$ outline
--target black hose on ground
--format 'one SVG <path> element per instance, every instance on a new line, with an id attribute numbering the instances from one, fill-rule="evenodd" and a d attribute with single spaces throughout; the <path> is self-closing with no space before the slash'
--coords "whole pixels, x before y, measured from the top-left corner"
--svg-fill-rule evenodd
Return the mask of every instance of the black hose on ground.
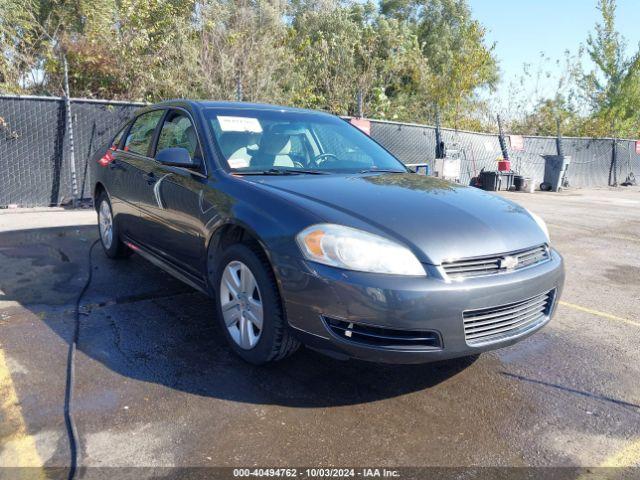
<path id="1" fill-rule="evenodd" d="M 79 457 L 79 440 L 72 412 L 73 402 L 74 376 L 75 372 L 74 361 L 79 337 L 80 323 L 80 305 L 83 297 L 91 283 L 92 277 L 92 254 L 93 248 L 100 242 L 96 239 L 89 248 L 88 259 L 88 266 L 89 270 L 87 279 L 78 296 L 75 303 L 74 314 L 74 328 L 72 337 L 69 345 L 67 361 L 65 394 L 64 409 L 64 417 L 69 441 L 70 455 L 70 466 L 68 476 L 68 480 L 73 480 L 76 474 Z"/>

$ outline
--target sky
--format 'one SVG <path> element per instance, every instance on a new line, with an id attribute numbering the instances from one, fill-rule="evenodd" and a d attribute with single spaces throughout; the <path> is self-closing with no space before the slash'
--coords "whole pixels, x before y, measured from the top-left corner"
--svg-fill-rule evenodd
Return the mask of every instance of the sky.
<path id="1" fill-rule="evenodd" d="M 502 83 L 498 91 L 502 93 L 506 90 L 505 85 L 522 75 L 524 62 L 529 63 L 536 69 L 540 62 L 540 51 L 555 60 L 563 57 L 566 49 L 576 53 L 581 43 L 585 43 L 588 33 L 593 30 L 600 13 L 596 8 L 596 0 L 469 0 L 474 18 L 478 19 L 487 29 L 487 39 L 489 44 L 496 43 L 495 51 L 498 59 L 502 75 Z M 640 0 L 618 0 L 616 24 L 618 30 L 626 39 L 628 44 L 627 49 L 630 54 L 638 50 L 640 39 Z"/>

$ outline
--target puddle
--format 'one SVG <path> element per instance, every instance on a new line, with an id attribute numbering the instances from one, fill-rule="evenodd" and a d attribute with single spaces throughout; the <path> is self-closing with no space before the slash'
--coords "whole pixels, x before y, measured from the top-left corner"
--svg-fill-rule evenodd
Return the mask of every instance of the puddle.
<path id="1" fill-rule="evenodd" d="M 71 302 L 77 293 L 76 282 L 85 261 L 83 256 L 89 240 L 96 233 L 93 226 L 79 228 L 75 227 L 63 227 L 27 230 L 3 233 L 0 237 L 0 289 L 3 293 L 0 297 L 0 301 L 15 301 L 23 305 L 38 304 L 61 305 Z"/>

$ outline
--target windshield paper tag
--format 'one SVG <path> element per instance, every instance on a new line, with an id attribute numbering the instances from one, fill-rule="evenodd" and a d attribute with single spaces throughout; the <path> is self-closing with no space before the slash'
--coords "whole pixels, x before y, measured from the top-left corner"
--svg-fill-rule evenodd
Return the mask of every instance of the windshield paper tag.
<path id="1" fill-rule="evenodd" d="M 261 133 L 263 130 L 257 118 L 227 116 L 226 116 L 217 116 L 222 132 L 244 132 Z"/>

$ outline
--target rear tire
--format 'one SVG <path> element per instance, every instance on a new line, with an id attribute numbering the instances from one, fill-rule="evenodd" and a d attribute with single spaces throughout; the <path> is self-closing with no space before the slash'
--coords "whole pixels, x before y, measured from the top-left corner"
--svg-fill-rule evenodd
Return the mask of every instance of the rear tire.
<path id="1" fill-rule="evenodd" d="M 119 229 L 117 224 L 114 220 L 113 212 L 109 198 L 105 192 L 101 192 L 98 197 L 96 202 L 96 206 L 98 217 L 98 230 L 100 239 L 104 252 L 109 258 L 118 259 L 127 258 L 134 252 L 122 242 L 119 235 Z"/>
<path id="2" fill-rule="evenodd" d="M 212 287 L 218 321 L 224 335 L 233 351 L 247 362 L 258 365 L 280 360 L 292 354 L 299 348 L 300 344 L 292 334 L 286 320 L 274 274 L 264 253 L 258 249 L 242 244 L 232 244 L 219 255 L 209 254 L 209 276 Z"/>

